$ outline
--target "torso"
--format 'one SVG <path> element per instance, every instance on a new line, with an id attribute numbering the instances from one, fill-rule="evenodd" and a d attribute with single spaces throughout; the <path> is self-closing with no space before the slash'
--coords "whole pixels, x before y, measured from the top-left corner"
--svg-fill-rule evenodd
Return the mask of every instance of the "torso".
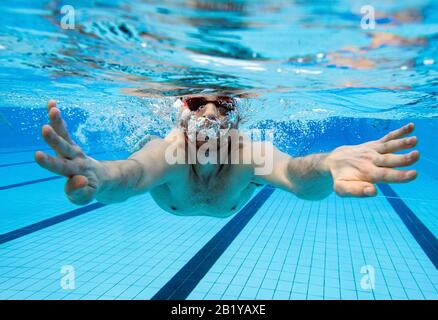
<path id="1" fill-rule="evenodd" d="M 183 216 L 204 215 L 218 217 L 227 217 L 238 211 L 250 198 L 257 186 L 252 180 L 253 174 L 251 166 L 226 164 L 213 176 L 209 179 L 205 180 L 199 177 L 193 165 L 187 164 L 177 164 L 167 182 L 150 190 L 150 194 L 160 207 L 170 213 Z"/>
<path id="2" fill-rule="evenodd" d="M 205 215 L 219 217 L 227 217 L 238 211 L 247 201 L 250 198 L 257 186 L 251 182 L 251 175 L 245 170 L 240 170 L 239 166 L 235 165 L 225 165 L 213 183 L 206 184 L 199 180 L 194 173 L 191 165 L 184 165 L 175 175 L 173 180 L 165 184 L 156 187 L 150 191 L 153 198 L 161 208 L 175 215 Z"/>

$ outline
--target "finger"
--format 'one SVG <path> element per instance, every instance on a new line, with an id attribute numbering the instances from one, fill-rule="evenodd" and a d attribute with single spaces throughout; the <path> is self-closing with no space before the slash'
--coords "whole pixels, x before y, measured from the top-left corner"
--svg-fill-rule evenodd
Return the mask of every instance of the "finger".
<path id="1" fill-rule="evenodd" d="M 70 143 L 73 143 L 68 132 L 65 122 L 61 116 L 61 113 L 59 109 L 55 107 L 52 107 L 49 111 L 49 116 L 50 124 L 57 134 L 59 134 L 65 140 Z"/>
<path id="2" fill-rule="evenodd" d="M 383 167 L 387 167 L 392 168 L 397 167 L 408 166 L 418 161 L 419 157 L 419 153 L 420 152 L 416 151 L 409 152 L 411 153 L 401 155 L 397 154 L 384 154 L 377 156 L 377 157 L 374 162 L 376 166 Z"/>
<path id="3" fill-rule="evenodd" d="M 72 159 L 80 155 L 79 149 L 74 146 L 66 141 L 54 131 L 52 127 L 48 125 L 44 125 L 42 129 L 42 135 L 44 139 L 57 153 L 59 155 L 63 156 L 67 158 Z"/>
<path id="4" fill-rule="evenodd" d="M 53 157 L 38 150 L 35 154 L 35 161 L 42 167 L 54 173 L 68 177 L 76 174 L 77 170 L 75 169 L 74 165 L 70 163 L 67 159 L 62 159 L 57 157 Z"/>
<path id="5" fill-rule="evenodd" d="M 72 202 L 79 205 L 83 205 L 89 203 L 93 198 L 94 190 L 88 186 L 88 179 L 84 176 L 80 175 L 76 175 L 71 178 L 67 180 L 65 187 L 65 192 L 70 200 Z"/>
<path id="6" fill-rule="evenodd" d="M 375 172 L 373 178 L 374 182 L 389 182 L 396 183 L 407 182 L 411 181 L 415 179 L 418 173 L 414 170 L 397 170 L 386 168 L 378 168 Z"/>
<path id="7" fill-rule="evenodd" d="M 387 142 L 391 140 L 400 138 L 414 131 L 414 124 L 412 123 L 410 123 L 406 125 L 389 133 L 377 141 L 382 142 Z"/>
<path id="8" fill-rule="evenodd" d="M 410 137 L 401 139 L 392 140 L 384 143 L 378 144 L 375 146 L 375 150 L 381 154 L 397 152 L 398 151 L 411 148 L 417 145 L 417 136 L 412 136 L 414 137 Z"/>
<path id="9" fill-rule="evenodd" d="M 50 110 L 51 108 L 56 107 L 57 101 L 52 99 L 48 101 L 47 107 L 50 112 Z"/>
<path id="10" fill-rule="evenodd" d="M 334 185 L 335 192 L 340 196 L 347 197 L 347 196 L 354 197 L 365 197 L 374 196 L 378 193 L 375 187 L 372 183 L 361 181 L 344 181 L 336 181 Z"/>

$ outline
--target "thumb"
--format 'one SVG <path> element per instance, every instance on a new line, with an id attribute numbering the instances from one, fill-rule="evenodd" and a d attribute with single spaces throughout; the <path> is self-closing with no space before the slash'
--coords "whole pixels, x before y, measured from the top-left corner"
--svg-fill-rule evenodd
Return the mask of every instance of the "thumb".
<path id="1" fill-rule="evenodd" d="M 88 185 L 88 181 L 87 177 L 80 175 L 76 175 L 68 179 L 65 188 L 65 192 L 67 196 L 72 203 L 80 205 L 84 205 L 88 203 L 93 200 L 93 195 L 95 190 Z"/>
<path id="2" fill-rule="evenodd" d="M 363 181 L 351 181 L 339 180 L 334 182 L 334 186 L 335 192 L 340 196 L 348 197 L 346 196 L 355 197 L 366 197 L 375 196 L 377 192 L 375 186 L 371 183 Z"/>

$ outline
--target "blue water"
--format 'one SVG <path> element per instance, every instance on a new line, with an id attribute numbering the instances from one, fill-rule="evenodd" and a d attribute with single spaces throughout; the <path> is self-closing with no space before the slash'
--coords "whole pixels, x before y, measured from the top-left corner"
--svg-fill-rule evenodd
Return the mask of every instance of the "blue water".
<path id="1" fill-rule="evenodd" d="M 362 30 L 359 1 L 197 1 L 2 1 L 0 5 L 0 275 L 0 299 L 140 299 L 163 298 L 212 299 L 438 299 L 438 208 L 437 69 L 438 1 L 366 1 L 376 9 L 376 29 Z M 416 125 L 421 160 L 413 166 L 420 174 L 412 183 L 379 188 L 378 196 L 371 199 L 341 198 L 333 195 L 320 202 L 303 201 L 283 191 L 260 188 L 244 208 L 234 216 L 223 220 L 204 217 L 177 217 L 162 211 L 147 194 L 108 207 L 93 203 L 82 208 L 69 203 L 63 192 L 65 180 L 38 167 L 33 160 L 33 151 L 47 148 L 40 137 L 40 126 L 46 122 L 45 104 L 49 98 L 57 99 L 75 141 L 96 159 L 124 159 L 146 133 L 164 135 L 172 126 L 172 101 L 176 95 L 201 92 L 224 92 L 239 97 L 244 119 L 243 128 L 275 129 L 274 144 L 294 156 L 330 150 L 344 144 L 354 144 L 376 138 L 412 120 Z M 67 3 L 75 8 L 75 29 L 61 29 L 61 7 Z M 62 266 L 74 267 L 75 289 L 62 288 Z M 376 277 L 374 290 L 362 286 L 364 266 Z"/>

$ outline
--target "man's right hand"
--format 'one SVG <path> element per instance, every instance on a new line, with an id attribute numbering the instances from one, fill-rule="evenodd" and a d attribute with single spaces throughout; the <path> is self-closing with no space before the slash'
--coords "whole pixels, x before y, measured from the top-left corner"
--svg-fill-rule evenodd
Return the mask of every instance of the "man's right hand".
<path id="1" fill-rule="evenodd" d="M 60 111 L 56 106 L 56 101 L 50 100 L 48 103 L 48 113 L 50 124 L 42 126 L 42 135 L 47 144 L 56 152 L 56 157 L 51 156 L 41 151 L 35 152 L 35 160 L 40 166 L 57 174 L 67 177 L 67 181 L 65 187 L 65 193 L 72 203 L 81 205 L 89 203 L 94 197 L 94 195 L 99 186 L 98 173 L 102 166 L 99 162 L 89 157 L 71 140 L 64 121 L 61 116 Z"/>

